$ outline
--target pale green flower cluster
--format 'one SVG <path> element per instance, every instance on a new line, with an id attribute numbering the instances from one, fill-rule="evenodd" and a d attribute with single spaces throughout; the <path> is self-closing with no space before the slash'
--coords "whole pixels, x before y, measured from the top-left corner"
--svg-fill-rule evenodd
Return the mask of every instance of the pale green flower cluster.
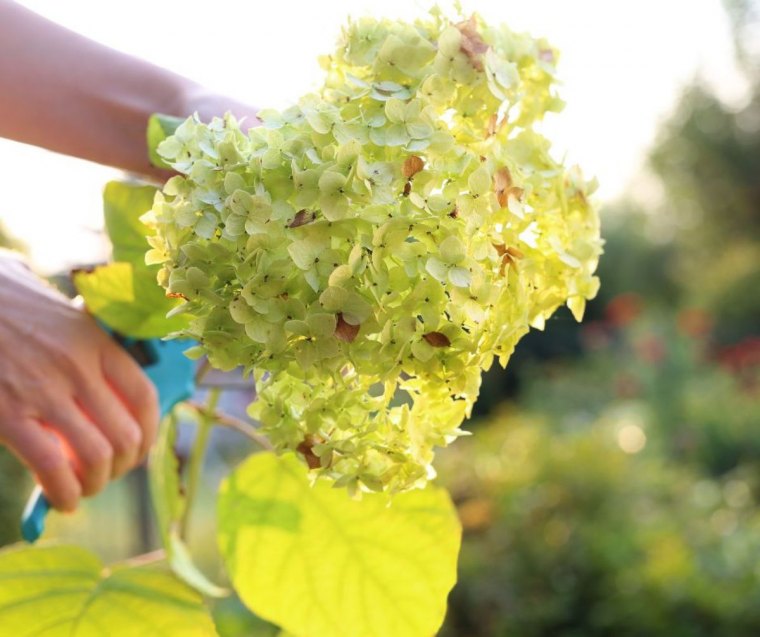
<path id="1" fill-rule="evenodd" d="M 562 108 L 553 86 L 557 53 L 546 42 L 486 24 L 478 17 L 455 23 L 436 11 L 413 24 L 364 18 L 349 23 L 333 55 L 322 60 L 327 73 L 324 89 L 282 112 L 261 111 L 263 126 L 245 133 L 231 116 L 205 123 L 190 117 L 157 150 L 180 175 L 168 181 L 148 217 L 156 230 L 148 260 L 162 265 L 159 282 L 173 295 L 187 300 L 179 309 L 193 319 L 185 334 L 198 339 L 213 365 L 225 369 L 242 366 L 255 374 L 259 398 L 249 409 L 278 450 L 297 449 L 308 464 L 351 490 L 398 491 L 422 485 L 432 476 L 433 450 L 455 440 L 478 395 L 481 374 L 497 356 L 504 366 L 520 338 L 566 302 L 578 320 L 599 286 L 594 272 L 601 249 L 598 215 L 588 198 L 594 186 L 550 156 L 550 143 L 532 128 L 547 112 Z"/>

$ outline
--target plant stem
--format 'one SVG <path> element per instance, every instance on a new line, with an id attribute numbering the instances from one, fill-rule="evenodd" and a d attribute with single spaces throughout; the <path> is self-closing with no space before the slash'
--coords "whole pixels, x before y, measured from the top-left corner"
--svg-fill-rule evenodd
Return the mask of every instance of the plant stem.
<path id="1" fill-rule="evenodd" d="M 267 438 L 259 433 L 254 426 L 245 421 L 224 412 L 217 411 L 212 414 L 208 414 L 207 407 L 193 402 L 187 404 L 200 414 L 211 417 L 215 424 L 233 429 L 245 436 L 265 450 L 272 451 L 274 448 Z"/>
<path id="2" fill-rule="evenodd" d="M 133 568 L 149 565 L 166 559 L 166 554 L 164 549 L 160 549 L 142 554 L 127 559 L 117 563 L 118 565 Z"/>
<path id="3" fill-rule="evenodd" d="M 188 476 L 186 495 L 186 506 L 182 518 L 180 528 L 180 535 L 186 542 L 192 510 L 197 493 L 207 445 L 214 421 L 214 416 L 220 396 L 220 389 L 210 389 L 207 402 L 204 408 L 198 411 L 198 421 L 195 438 L 189 459 Z"/>
<path id="4" fill-rule="evenodd" d="M 200 385 L 205 377 L 211 369 L 211 366 L 207 358 L 204 358 L 196 372 L 194 381 L 196 386 Z"/>

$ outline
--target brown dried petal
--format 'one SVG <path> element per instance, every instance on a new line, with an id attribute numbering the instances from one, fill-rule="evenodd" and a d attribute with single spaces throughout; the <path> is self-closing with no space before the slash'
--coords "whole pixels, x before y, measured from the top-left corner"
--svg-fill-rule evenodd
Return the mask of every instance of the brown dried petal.
<path id="1" fill-rule="evenodd" d="M 447 347 L 451 345 L 449 338 L 445 334 L 438 332 L 429 332 L 431 333 L 424 334 L 423 337 L 432 347 Z"/>
<path id="2" fill-rule="evenodd" d="M 424 168 L 424 161 L 419 156 L 411 155 L 404 161 L 402 169 L 403 176 L 408 179 L 410 179 Z"/>
<path id="3" fill-rule="evenodd" d="M 471 16 L 467 21 L 459 23 L 455 25 L 462 35 L 460 49 L 468 58 L 473 67 L 480 71 L 483 71 L 482 55 L 486 52 L 488 46 L 483 40 L 477 30 L 477 24 L 474 16 Z"/>
<path id="4" fill-rule="evenodd" d="M 486 130 L 486 138 L 490 137 L 494 135 L 505 126 L 507 122 L 507 117 L 502 115 L 502 119 L 498 119 L 498 114 L 494 113 L 489 119 Z"/>
<path id="5" fill-rule="evenodd" d="M 309 469 L 316 469 L 321 467 L 321 462 L 319 457 L 314 453 L 313 448 L 319 441 L 313 436 L 307 435 L 303 441 L 297 446 L 296 450 L 303 455 Z"/>
<path id="6" fill-rule="evenodd" d="M 511 173 L 507 167 L 501 167 L 494 175 L 494 188 L 499 203 L 502 208 L 507 206 L 508 202 L 508 198 L 513 184 Z"/>
<path id="7" fill-rule="evenodd" d="M 513 247 L 508 247 L 503 244 L 492 244 L 498 254 L 502 259 L 500 269 L 500 274 L 504 275 L 508 266 L 512 265 L 516 266 L 516 261 L 520 259 L 524 258 L 524 254 L 518 249 Z"/>
<path id="8" fill-rule="evenodd" d="M 498 115 L 495 113 L 490 116 L 488 122 L 486 132 L 486 137 L 490 137 L 494 135 L 498 129 L 497 126 L 498 119 Z"/>
<path id="9" fill-rule="evenodd" d="M 344 342 L 353 342 L 357 337 L 360 327 L 359 325 L 351 325 L 344 320 L 342 312 L 337 315 L 337 322 L 335 332 L 335 338 Z"/>
<path id="10" fill-rule="evenodd" d="M 505 166 L 497 170 L 494 176 L 494 186 L 497 192 L 507 190 L 512 186 L 513 182 L 509 169 Z"/>
<path id="11" fill-rule="evenodd" d="M 316 213 L 302 209 L 297 213 L 288 227 L 292 228 L 296 228 L 305 225 L 314 221 L 316 217 Z"/>

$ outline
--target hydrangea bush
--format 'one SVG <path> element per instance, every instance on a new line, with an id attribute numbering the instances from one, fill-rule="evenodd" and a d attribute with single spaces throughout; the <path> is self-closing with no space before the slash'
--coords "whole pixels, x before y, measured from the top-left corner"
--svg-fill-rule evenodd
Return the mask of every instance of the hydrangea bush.
<path id="1" fill-rule="evenodd" d="M 486 24 L 477 16 L 455 24 L 436 11 L 414 24 L 365 18 L 349 22 L 333 54 L 322 59 L 326 75 L 322 89 L 283 111 L 261 111 L 262 126 L 249 129 L 229 115 L 206 124 L 191 116 L 157 147 L 159 155 L 179 174 L 168 181 L 145 219 L 154 230 L 147 262 L 161 265 L 159 281 L 169 295 L 184 300 L 174 311 L 188 316 L 188 327 L 176 335 L 197 338 L 196 356 L 206 354 L 213 365 L 226 370 L 239 366 L 255 375 L 259 399 L 249 408 L 277 450 L 296 450 L 309 466 L 355 493 L 366 490 L 396 492 L 422 486 L 431 478 L 434 450 L 463 434 L 461 427 L 478 395 L 481 374 L 496 359 L 505 366 L 519 339 L 566 303 L 578 320 L 599 286 L 594 273 L 601 250 L 598 215 L 590 199 L 594 185 L 550 155 L 550 142 L 535 129 L 546 113 L 563 107 L 555 91 L 557 51 L 544 41 Z"/>

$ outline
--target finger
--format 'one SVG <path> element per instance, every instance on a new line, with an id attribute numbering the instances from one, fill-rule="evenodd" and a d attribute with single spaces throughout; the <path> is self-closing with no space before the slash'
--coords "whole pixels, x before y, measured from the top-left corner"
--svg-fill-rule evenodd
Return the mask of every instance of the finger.
<path id="1" fill-rule="evenodd" d="M 109 443 L 113 453 L 111 465 L 111 478 L 118 478 L 135 466 L 139 458 L 142 441 L 142 430 L 131 414 L 110 388 L 106 382 L 95 383 L 79 387 L 79 392 L 74 398 L 76 405 L 100 431 Z"/>
<path id="2" fill-rule="evenodd" d="M 114 351 L 102 357 L 102 369 L 107 381 L 140 426 L 142 433 L 142 438 L 139 454 L 143 458 L 154 442 L 158 428 L 160 413 L 157 389 L 133 359 L 119 347 L 114 346 Z"/>
<path id="3" fill-rule="evenodd" d="M 7 446 L 35 473 L 38 481 L 52 506 L 61 511 L 70 512 L 76 510 L 81 494 L 81 487 L 70 461 L 56 438 L 39 423 L 33 420 L 23 420 L 14 426 L 6 437 Z"/>
<path id="4" fill-rule="evenodd" d="M 114 451 L 109 441 L 99 429 L 72 403 L 68 405 L 61 405 L 51 417 L 45 419 L 45 425 L 61 435 L 63 444 L 68 448 L 75 465 L 75 470 L 81 485 L 83 496 L 89 496 L 99 492 L 104 488 L 113 472 L 113 461 Z"/>

